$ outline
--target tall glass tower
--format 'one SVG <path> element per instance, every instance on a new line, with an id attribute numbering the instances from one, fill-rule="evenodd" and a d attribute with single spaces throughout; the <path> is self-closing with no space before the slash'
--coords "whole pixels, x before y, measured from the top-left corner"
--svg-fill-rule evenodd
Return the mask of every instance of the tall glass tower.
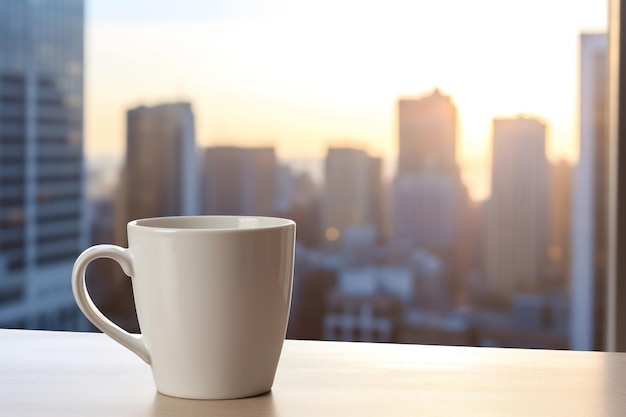
<path id="1" fill-rule="evenodd" d="M 126 222 L 135 219 L 148 217 L 198 214 L 199 203 L 197 198 L 199 194 L 195 129 L 193 110 L 190 103 L 166 103 L 150 107 L 142 106 L 127 111 L 127 147 L 125 172 L 123 178 L 126 185 L 126 214 L 122 216 L 124 233 Z"/>
<path id="2" fill-rule="evenodd" d="M 84 196 L 83 123 L 83 96 L 84 8 L 83 0 L 25 1 L 0 0 L 0 327 L 15 327 L 57 329 L 79 329 L 84 326 L 71 294 L 70 277 L 73 260 L 88 243 L 88 232 Z"/>
<path id="3" fill-rule="evenodd" d="M 536 118 L 521 116 L 517 116 L 510 118 L 493 118 L 492 151 L 491 195 L 486 208 L 485 264 L 488 283 L 491 291 L 507 295 L 518 293 L 535 293 L 540 291 L 545 281 L 547 261 L 549 214 L 549 167 L 546 152 L 546 123 Z"/>
<path id="4" fill-rule="evenodd" d="M 605 310 L 608 245 L 608 177 L 609 153 L 607 105 L 608 101 L 607 81 L 608 73 L 608 38 L 606 33 L 585 33 L 580 35 L 579 134 L 580 152 L 579 159 L 574 175 L 572 219 L 571 296 L 572 313 L 570 336 L 570 348 L 578 350 L 603 350 L 605 337 L 604 323 L 606 314 Z"/>

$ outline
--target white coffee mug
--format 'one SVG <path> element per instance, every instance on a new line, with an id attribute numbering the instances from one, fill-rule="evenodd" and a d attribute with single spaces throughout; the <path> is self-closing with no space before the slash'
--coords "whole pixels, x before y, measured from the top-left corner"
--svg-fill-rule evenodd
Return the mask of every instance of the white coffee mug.
<path id="1" fill-rule="evenodd" d="M 103 332 L 135 353 L 150 365 L 157 390 L 165 395 L 196 399 L 227 399 L 248 397 L 265 393 L 271 389 L 286 332 L 292 290 L 296 225 L 292 220 L 263 217 L 212 216 L 183 216 L 145 219 L 130 222 L 127 226 L 129 249 L 111 245 L 98 245 L 85 250 L 76 260 L 72 275 L 73 292 L 78 305 L 87 318 Z M 127 333 L 103 315 L 92 302 L 85 285 L 85 271 L 88 264 L 96 258 L 113 258 L 132 279 L 136 307 L 141 335 Z"/>

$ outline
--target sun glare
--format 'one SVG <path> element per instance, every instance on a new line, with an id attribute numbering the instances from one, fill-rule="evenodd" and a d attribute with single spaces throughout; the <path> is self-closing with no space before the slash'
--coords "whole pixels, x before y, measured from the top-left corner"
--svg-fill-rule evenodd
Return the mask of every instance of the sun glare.
<path id="1" fill-rule="evenodd" d="M 348 139 L 362 144 L 375 155 L 393 159 L 397 148 L 395 103 L 399 96 L 422 94 L 438 87 L 455 101 L 459 116 L 457 155 L 461 166 L 488 164 L 491 121 L 494 117 L 528 113 L 549 121 L 549 156 L 575 159 L 575 121 L 577 39 L 582 27 L 579 18 L 565 18 L 561 11 L 570 3 L 533 1 L 514 12 L 496 1 L 461 2 L 449 0 L 435 3 L 403 2 L 358 7 L 361 3 L 345 2 L 324 6 L 325 2 L 300 9 L 294 6 L 260 15 L 217 21 L 114 23 L 96 23 L 87 27 L 87 116 L 88 152 L 93 153 L 113 153 L 123 151 L 125 110 L 131 106 L 166 100 L 184 100 L 193 102 L 199 146 L 228 142 L 242 145 L 273 144 L 280 156 L 323 156 L 329 143 Z"/>

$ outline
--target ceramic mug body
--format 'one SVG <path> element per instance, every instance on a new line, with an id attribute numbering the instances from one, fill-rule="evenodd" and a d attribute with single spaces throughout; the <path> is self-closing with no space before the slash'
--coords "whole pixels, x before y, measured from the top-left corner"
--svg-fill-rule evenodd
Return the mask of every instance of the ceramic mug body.
<path id="1" fill-rule="evenodd" d="M 76 301 L 87 317 L 104 332 L 130 349 L 151 365 L 156 387 L 161 393 L 178 397 L 200 399 L 224 399 L 254 396 L 270 390 L 284 341 L 290 306 L 293 277 L 295 237 L 295 223 L 285 219 L 256 217 L 216 216 L 197 216 L 144 219 L 128 223 L 129 249 L 124 249 L 105 244 L 88 249 L 77 260 L 72 277 Z M 109 257 L 117 260 L 132 279 L 137 314 L 142 334 L 138 336 L 128 334 L 105 318 L 93 305 L 84 288 L 84 267 L 96 257 Z"/>

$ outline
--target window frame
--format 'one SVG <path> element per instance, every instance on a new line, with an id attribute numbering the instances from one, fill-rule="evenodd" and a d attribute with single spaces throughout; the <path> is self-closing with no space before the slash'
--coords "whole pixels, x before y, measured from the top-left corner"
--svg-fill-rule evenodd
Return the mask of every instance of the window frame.
<path id="1" fill-rule="evenodd" d="M 622 0 L 609 0 L 609 21 L 608 56 L 609 62 L 608 115 L 609 167 L 608 242 L 608 261 L 606 325 L 606 350 L 626 352 L 626 188 L 626 83 L 621 83 L 622 78 L 626 80 L 626 30 L 621 23 L 626 21 L 626 8 L 622 7 Z"/>

